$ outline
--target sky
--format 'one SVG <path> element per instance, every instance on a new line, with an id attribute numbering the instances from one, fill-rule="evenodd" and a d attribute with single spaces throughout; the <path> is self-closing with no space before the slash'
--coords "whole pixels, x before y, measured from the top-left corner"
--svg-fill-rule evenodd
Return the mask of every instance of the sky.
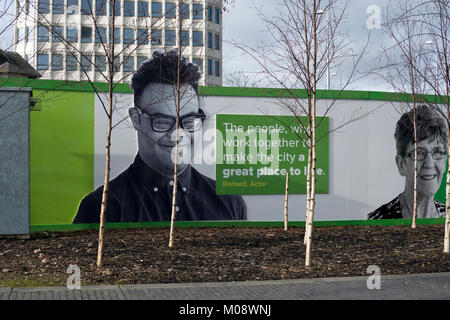
<path id="1" fill-rule="evenodd" d="M 247 45 L 253 47 L 264 44 L 270 44 L 272 40 L 270 36 L 265 30 L 265 26 L 257 13 L 259 9 L 266 15 L 274 14 L 281 4 L 279 0 L 236 0 L 234 6 L 229 7 L 229 12 L 225 12 L 223 18 L 223 70 L 225 86 L 229 75 L 238 72 L 243 72 L 249 75 L 257 74 L 261 70 L 256 62 L 240 49 L 236 48 L 234 44 Z M 389 0 L 352 0 L 348 8 L 346 22 L 342 25 L 343 31 L 347 33 L 355 52 L 360 52 L 368 40 L 368 46 L 366 52 L 358 66 L 358 72 L 368 74 L 364 71 L 373 69 L 378 65 L 377 57 L 380 53 L 382 46 L 389 43 L 387 36 L 379 29 L 371 29 L 369 39 L 367 21 L 371 14 L 366 14 L 369 6 L 375 6 L 379 8 L 381 23 Z M 390 87 L 383 81 L 374 77 L 367 76 L 350 84 L 346 89 L 358 90 L 391 91 Z M 330 68 L 331 77 L 330 82 L 331 89 L 338 89 L 345 81 L 347 75 L 345 67 Z M 326 82 L 322 81 L 321 87 L 326 89 Z M 263 82 L 257 85 L 270 86 Z"/>
<path id="2" fill-rule="evenodd" d="M 280 0 L 235 0 L 235 4 L 229 7 L 229 11 L 223 13 L 223 27 L 222 43 L 223 61 L 223 86 L 230 85 L 229 76 L 238 73 L 244 73 L 251 78 L 260 71 L 256 62 L 240 49 L 236 48 L 235 44 L 245 45 L 253 47 L 270 44 L 272 40 L 270 36 L 265 30 L 265 26 L 257 13 L 258 9 L 267 15 L 274 14 L 280 6 Z M 389 0 L 351 0 L 346 21 L 342 28 L 348 35 L 355 52 L 359 52 L 368 39 L 367 19 L 372 16 L 366 12 L 370 6 L 379 8 L 381 21 L 382 20 Z M 377 57 L 382 46 L 390 42 L 380 29 L 371 29 L 369 44 L 358 68 L 359 74 L 367 74 L 366 70 L 373 69 L 377 64 Z M 346 89 L 359 90 L 366 90 L 391 91 L 388 85 L 382 80 L 368 76 L 350 84 Z M 12 15 L 6 15 L 0 18 L 0 45 L 3 50 L 13 42 L 13 28 L 8 28 Z M 331 77 L 330 84 L 332 89 L 338 89 L 345 80 L 348 72 L 348 66 L 330 68 Z M 0 11 L 4 10 L 8 1 L 0 0 Z M 260 86 L 270 86 L 269 82 L 263 81 L 256 84 Z M 324 80 L 320 85 L 325 89 L 326 85 Z M 1 32 L 6 28 L 6 32 Z"/>

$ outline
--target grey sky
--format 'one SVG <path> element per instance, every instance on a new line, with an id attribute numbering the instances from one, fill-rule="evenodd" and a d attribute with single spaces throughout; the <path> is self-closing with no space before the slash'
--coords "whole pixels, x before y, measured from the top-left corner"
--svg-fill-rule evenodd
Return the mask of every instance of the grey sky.
<path id="1" fill-rule="evenodd" d="M 223 18 L 223 75 L 224 85 L 226 85 L 229 74 L 236 72 L 252 73 L 259 70 L 256 63 L 249 57 L 227 42 L 234 42 L 253 46 L 259 44 L 263 41 L 270 41 L 270 37 L 264 30 L 264 26 L 257 14 L 256 7 L 262 8 L 263 12 L 273 14 L 280 1 L 274 0 L 236 0 L 234 6 L 229 7 L 229 12 L 225 12 Z M 381 21 L 383 18 L 388 0 L 353 0 L 349 8 L 347 22 L 343 28 L 347 29 L 356 51 L 367 40 L 367 29 L 366 25 L 369 15 L 365 12 L 370 5 L 377 5 L 381 11 Z M 381 30 L 372 29 L 370 43 L 366 55 L 360 64 L 359 71 L 371 69 L 376 65 L 375 59 L 381 48 L 388 40 Z M 366 78 L 350 85 L 347 89 L 362 90 L 391 90 L 383 81 L 373 78 Z M 331 88 L 338 88 L 341 82 L 345 80 L 345 67 L 341 69 L 333 68 L 330 73 L 336 73 L 331 79 Z M 13 41 L 13 28 L 9 28 L 0 35 L 0 45 L 2 49 L 8 48 Z M 0 32 L 10 24 L 11 15 L 7 15 L 0 18 Z M 3 10 L 9 0 L 0 0 L 0 10 Z"/>
<path id="2" fill-rule="evenodd" d="M 239 43 L 254 46 L 261 44 L 261 41 L 272 41 L 264 30 L 264 26 L 257 14 L 256 8 L 261 8 L 265 14 L 274 14 L 277 7 L 280 2 L 271 0 L 236 0 L 235 6 L 230 8 L 229 12 L 224 13 L 223 36 L 224 41 L 223 48 L 223 59 L 224 83 L 227 84 L 227 78 L 230 73 L 237 72 L 247 72 L 252 73 L 260 70 L 255 62 L 240 50 L 236 48 L 228 42 Z M 380 7 L 381 22 L 389 0 L 353 0 L 348 10 L 348 16 L 346 24 L 343 27 L 348 33 L 355 51 L 366 43 L 367 37 L 367 29 L 366 25 L 369 14 L 365 13 L 369 6 L 374 5 Z M 376 58 L 379 53 L 383 43 L 386 43 L 388 40 L 381 30 L 372 29 L 369 45 L 367 49 L 367 53 L 364 57 L 359 66 L 359 71 L 372 69 L 376 64 Z M 352 84 L 348 89 L 361 90 L 390 90 L 389 86 L 380 80 L 372 78 L 366 78 Z M 345 71 L 336 68 L 331 70 L 331 73 L 337 73 L 331 79 L 331 88 L 338 88 L 341 82 L 345 80 Z M 323 86 L 327 85 L 323 82 Z"/>

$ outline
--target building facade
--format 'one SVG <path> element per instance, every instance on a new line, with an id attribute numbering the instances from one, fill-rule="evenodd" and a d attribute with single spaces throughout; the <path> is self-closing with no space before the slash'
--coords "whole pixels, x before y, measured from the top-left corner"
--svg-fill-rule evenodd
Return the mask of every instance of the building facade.
<path id="1" fill-rule="evenodd" d="M 200 67 L 203 75 L 199 85 L 214 86 L 222 86 L 222 19 L 221 0 L 184 0 L 180 11 L 177 7 L 178 1 L 158 0 L 116 0 L 113 9 L 112 0 L 16 0 L 16 12 L 17 18 L 15 28 L 15 50 L 29 61 L 31 65 L 39 71 L 44 79 L 86 81 L 105 81 L 104 75 L 107 70 L 107 52 L 109 43 L 114 42 L 115 62 L 118 71 L 114 81 L 128 82 L 131 74 L 156 50 L 167 51 L 177 47 L 179 37 L 178 28 L 181 18 L 182 28 L 181 37 L 182 55 Z M 114 16 L 114 30 L 110 27 Z"/>

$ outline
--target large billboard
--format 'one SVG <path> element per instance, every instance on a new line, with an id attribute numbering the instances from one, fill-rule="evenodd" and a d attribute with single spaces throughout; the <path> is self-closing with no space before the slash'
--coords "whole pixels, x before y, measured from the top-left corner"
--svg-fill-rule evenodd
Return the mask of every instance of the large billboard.
<path id="1" fill-rule="evenodd" d="M 230 96 L 217 94 L 200 96 L 201 114 L 196 108 L 183 115 L 183 125 L 187 128 L 192 125 L 191 116 L 203 120 L 201 128 L 185 136 L 178 184 L 177 221 L 211 220 L 281 221 L 283 216 L 285 173 L 290 173 L 289 217 L 291 221 L 304 221 L 306 197 L 305 175 L 308 153 L 305 134 L 306 118 L 295 116 L 280 105 L 278 97 Z M 319 99 L 317 114 L 317 171 L 316 220 L 327 221 L 382 219 L 403 217 L 409 201 L 412 153 L 409 140 L 395 138 L 396 127 L 404 111 L 404 103 L 385 100 L 372 100 L 359 97 L 356 99 L 340 99 L 331 106 L 331 100 Z M 30 225 L 57 225 L 78 222 L 95 222 L 99 212 L 98 203 L 99 191 L 104 181 L 107 119 L 103 107 L 107 100 L 106 94 L 93 92 L 33 89 L 33 97 L 38 103 L 30 115 Z M 111 180 L 112 192 L 108 201 L 116 206 L 108 212 L 110 221 L 128 222 L 141 221 L 169 221 L 173 179 L 164 175 L 164 170 L 173 162 L 173 151 L 169 158 L 149 144 L 146 150 L 138 135 L 149 133 L 143 122 L 136 123 L 130 117 L 130 109 L 135 108 L 132 93 L 115 93 L 114 98 L 114 109 L 111 151 Z M 431 131 L 425 126 L 419 157 L 419 183 L 420 195 L 429 205 L 424 217 L 441 217 L 445 195 L 446 152 L 441 148 L 444 144 L 438 122 Z M 75 220 L 83 200 L 85 210 L 93 212 L 85 219 Z M 383 216 L 376 212 L 384 206 L 390 208 L 389 215 Z M 166 165 L 153 166 L 155 157 L 166 161 Z M 170 119 L 157 126 L 173 125 Z M 399 152 L 398 143 L 407 146 Z M 171 143 L 164 148 L 173 150 Z M 168 128 L 154 127 L 160 131 Z M 407 129 L 401 135 L 408 135 Z"/>

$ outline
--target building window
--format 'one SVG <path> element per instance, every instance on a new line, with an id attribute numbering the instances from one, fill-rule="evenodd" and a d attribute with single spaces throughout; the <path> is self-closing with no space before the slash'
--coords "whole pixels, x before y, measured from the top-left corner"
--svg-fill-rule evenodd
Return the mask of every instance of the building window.
<path id="1" fill-rule="evenodd" d="M 51 12 L 50 11 L 50 0 L 38 0 L 38 12 L 43 14 Z"/>
<path id="2" fill-rule="evenodd" d="M 140 68 L 140 67 L 148 58 L 149 57 L 143 56 L 138 56 L 137 59 L 137 67 Z"/>
<path id="3" fill-rule="evenodd" d="M 214 42 L 215 46 L 215 50 L 220 50 L 220 36 L 216 34 L 215 37 Z"/>
<path id="4" fill-rule="evenodd" d="M 189 19 L 190 17 L 190 5 L 188 4 L 183 4 L 182 7 L 182 19 Z"/>
<path id="5" fill-rule="evenodd" d="M 24 28 L 18 28 L 17 31 L 17 40 L 19 44 L 21 42 L 24 41 L 25 36 L 25 32 Z"/>
<path id="6" fill-rule="evenodd" d="M 78 0 L 67 0 L 67 14 L 69 15 L 78 14 L 79 12 Z"/>
<path id="7" fill-rule="evenodd" d="M 218 77 L 220 76 L 220 63 L 219 61 L 215 61 L 215 76 Z"/>
<path id="8" fill-rule="evenodd" d="M 149 42 L 148 38 L 149 38 L 148 34 L 148 30 L 146 29 L 138 29 L 138 37 L 137 42 L 138 40 L 138 45 L 147 45 Z"/>
<path id="9" fill-rule="evenodd" d="M 48 70 L 49 58 L 48 54 L 38 54 L 37 57 L 37 70 Z"/>
<path id="10" fill-rule="evenodd" d="M 131 72 L 135 71 L 134 62 L 134 56 L 130 56 L 124 61 L 123 65 L 122 70 L 123 68 L 123 72 Z"/>
<path id="11" fill-rule="evenodd" d="M 93 11 L 92 4 L 92 0 L 81 0 L 81 14 L 84 15 L 92 15 Z"/>
<path id="12" fill-rule="evenodd" d="M 160 2 L 152 2 L 152 17 L 154 18 L 158 18 L 162 16 L 162 3 Z"/>
<path id="13" fill-rule="evenodd" d="M 138 16 L 141 17 L 148 17 L 149 15 L 148 2 L 139 1 L 138 4 Z"/>
<path id="14" fill-rule="evenodd" d="M 64 12 L 64 0 L 53 0 L 53 8 L 52 13 L 55 14 L 63 14 Z"/>
<path id="15" fill-rule="evenodd" d="M 207 8 L 207 20 L 211 22 L 212 22 L 212 8 L 213 7 L 209 6 Z"/>
<path id="16" fill-rule="evenodd" d="M 62 26 L 56 26 L 53 28 L 52 35 L 52 41 L 55 42 L 62 42 L 62 40 L 64 37 L 64 31 Z"/>
<path id="17" fill-rule="evenodd" d="M 220 24 L 220 10 L 217 8 L 215 8 L 215 22 L 216 24 Z"/>
<path id="18" fill-rule="evenodd" d="M 212 75 L 212 61 L 213 60 L 209 59 L 207 61 L 207 73 L 208 75 Z"/>
<path id="19" fill-rule="evenodd" d="M 162 43 L 162 30 L 152 30 L 151 35 L 151 44 L 154 45 L 161 45 Z"/>
<path id="20" fill-rule="evenodd" d="M 202 71 L 203 69 L 203 59 L 199 58 L 193 58 L 193 63 L 197 65 L 199 68 L 200 72 L 204 72 Z"/>
<path id="21" fill-rule="evenodd" d="M 106 43 L 106 28 L 102 27 L 97 27 L 95 30 L 95 42 L 98 43 Z"/>
<path id="22" fill-rule="evenodd" d="M 121 57 L 115 57 L 113 60 L 113 67 L 114 65 L 113 70 L 114 68 L 113 72 L 115 72 L 119 71 L 120 63 L 121 63 L 120 58 Z"/>
<path id="23" fill-rule="evenodd" d="M 193 19 L 199 20 L 203 19 L 203 5 L 201 4 L 193 4 Z"/>
<path id="24" fill-rule="evenodd" d="M 114 14 L 116 16 L 120 16 L 121 14 L 121 5 L 120 0 L 116 0 L 114 4 Z M 113 15 L 112 8 L 112 0 L 110 3 L 110 16 L 112 16 Z"/>
<path id="25" fill-rule="evenodd" d="M 212 48 L 211 49 L 213 48 L 213 44 L 212 41 L 213 43 L 212 33 L 208 32 L 207 39 L 207 44 L 208 48 Z"/>
<path id="26" fill-rule="evenodd" d="M 120 28 L 114 28 L 114 43 L 119 45 L 121 37 L 120 36 Z M 112 29 L 109 29 L 109 43 L 112 43 L 112 33 L 113 35 Z"/>
<path id="27" fill-rule="evenodd" d="M 106 0 L 96 0 L 96 15 L 99 16 L 105 16 L 106 14 Z"/>
<path id="28" fill-rule="evenodd" d="M 124 28 L 123 31 L 123 43 L 126 44 L 130 44 L 134 42 L 134 29 L 128 28 Z"/>
<path id="29" fill-rule="evenodd" d="M 71 43 L 75 43 L 78 42 L 78 30 L 75 28 L 71 28 L 67 27 L 66 32 L 66 40 Z"/>
<path id="30" fill-rule="evenodd" d="M 90 27 L 81 27 L 81 42 L 84 43 L 91 43 L 92 41 L 92 28 Z"/>
<path id="31" fill-rule="evenodd" d="M 81 58 L 81 65 L 83 70 L 86 71 L 91 71 L 92 69 L 91 56 L 89 55 L 82 55 Z"/>
<path id="32" fill-rule="evenodd" d="M 189 31 L 181 31 L 181 46 L 189 46 L 190 39 L 189 38 Z"/>
<path id="33" fill-rule="evenodd" d="M 78 69 L 78 64 L 77 60 L 72 54 L 68 53 L 68 54 L 66 57 L 66 71 L 77 71 Z"/>
<path id="34" fill-rule="evenodd" d="M 48 27 L 44 26 L 38 26 L 37 33 L 37 38 L 39 42 L 47 42 L 49 39 L 49 32 Z"/>
<path id="35" fill-rule="evenodd" d="M 165 7 L 165 17 L 168 18 L 176 18 L 176 5 L 177 4 L 173 3 L 166 2 Z"/>
<path id="36" fill-rule="evenodd" d="M 174 30 L 165 30 L 165 45 L 172 46 L 176 45 L 176 35 Z"/>
<path id="37" fill-rule="evenodd" d="M 202 47 L 203 45 L 203 32 L 201 31 L 193 31 L 193 46 L 198 47 Z"/>
<path id="38" fill-rule="evenodd" d="M 95 65 L 97 69 L 97 70 L 102 71 L 106 71 L 106 56 L 100 55 L 96 55 L 95 58 Z"/>
<path id="39" fill-rule="evenodd" d="M 130 17 L 135 16 L 135 13 L 134 2 L 130 1 L 124 1 L 124 16 Z"/>
<path id="40" fill-rule="evenodd" d="M 52 54 L 52 71 L 59 71 L 63 70 L 63 56 L 60 54 Z"/>

